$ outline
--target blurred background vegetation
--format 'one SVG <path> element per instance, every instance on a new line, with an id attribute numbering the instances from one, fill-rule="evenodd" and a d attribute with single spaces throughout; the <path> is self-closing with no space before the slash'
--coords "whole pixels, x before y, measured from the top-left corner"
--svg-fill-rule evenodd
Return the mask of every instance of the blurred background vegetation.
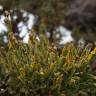
<path id="1" fill-rule="evenodd" d="M 95 29 L 96 23 L 96 14 L 95 10 L 96 6 L 95 0 L 93 0 L 91 3 L 91 0 L 84 0 L 86 1 L 81 0 L 77 1 L 79 0 L 44 0 L 46 1 L 42 0 L 0 0 L 0 4 L 4 6 L 5 9 L 17 8 L 20 9 L 22 8 L 39 16 L 41 17 L 39 18 L 44 18 L 51 27 L 54 25 L 62 24 L 66 27 L 72 30 L 73 30 L 73 35 L 77 41 L 78 38 L 84 38 L 86 41 L 91 42 L 95 41 L 96 39 L 95 37 L 96 33 L 96 27 Z"/>
<path id="2" fill-rule="evenodd" d="M 22 8 L 28 11 L 38 15 L 39 16 L 46 19 L 48 24 L 50 24 L 49 26 L 60 24 L 62 23 L 63 25 L 72 30 L 74 30 L 74 36 L 75 36 L 77 40 L 79 38 L 77 37 L 82 37 L 88 41 L 94 41 L 96 40 L 95 36 L 96 34 L 95 30 L 96 20 L 95 13 L 96 3 L 95 3 L 96 1 L 94 0 L 91 3 L 91 0 L 84 0 L 86 1 L 81 0 L 77 1 L 79 0 L 44 0 L 46 1 L 42 0 L 0 0 L 0 4 L 4 6 L 4 8 L 9 9 L 16 7 L 19 9 L 20 8 Z"/>

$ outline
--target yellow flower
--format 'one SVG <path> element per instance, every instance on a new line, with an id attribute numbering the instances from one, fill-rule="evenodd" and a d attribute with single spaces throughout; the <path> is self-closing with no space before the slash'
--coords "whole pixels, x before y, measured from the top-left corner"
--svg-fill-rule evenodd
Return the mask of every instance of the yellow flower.
<path id="1" fill-rule="evenodd" d="M 39 73 L 42 75 L 44 75 L 44 72 L 42 71 Z"/>
<path id="2" fill-rule="evenodd" d="M 88 60 L 91 60 L 92 57 L 94 57 L 92 56 L 96 54 L 96 49 L 95 47 L 93 51 L 91 51 L 91 52 L 88 56 Z"/>
<path id="3" fill-rule="evenodd" d="M 21 78 L 25 76 L 26 75 L 26 71 L 25 68 L 20 68 L 20 74 L 19 78 Z"/>
<path id="4" fill-rule="evenodd" d="M 30 66 L 33 70 L 34 67 L 34 64 L 30 64 Z"/>
<path id="5" fill-rule="evenodd" d="M 44 75 L 44 71 L 41 67 L 40 71 L 40 75 Z"/>
<path id="6" fill-rule="evenodd" d="M 96 48 L 94 48 L 95 53 L 96 52 Z"/>
<path id="7" fill-rule="evenodd" d="M 59 74 L 61 75 L 57 76 L 56 81 L 56 83 L 60 83 L 61 82 L 63 78 L 62 79 L 63 75 L 64 74 Z"/>
<path id="8" fill-rule="evenodd" d="M 94 54 L 89 54 L 88 59 L 88 60 L 92 60 L 91 59 L 93 55 Z"/>
<path id="9" fill-rule="evenodd" d="M 49 69 L 53 69 L 55 65 L 56 64 L 53 63 L 49 64 Z"/>

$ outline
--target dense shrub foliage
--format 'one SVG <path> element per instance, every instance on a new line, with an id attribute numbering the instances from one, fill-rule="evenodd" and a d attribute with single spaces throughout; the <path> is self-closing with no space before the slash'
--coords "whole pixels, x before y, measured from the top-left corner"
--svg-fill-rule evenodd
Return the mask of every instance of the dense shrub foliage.
<path id="1" fill-rule="evenodd" d="M 22 44 L 19 40 L 18 42 L 11 31 L 8 35 L 9 39 L 9 40 L 8 44 L 4 47 L 0 47 L 0 95 L 3 96 L 95 96 L 96 94 L 96 73 L 92 71 L 92 70 L 89 63 L 94 56 L 96 52 L 96 48 L 95 47 L 92 51 L 90 45 L 86 46 L 84 49 L 76 48 L 74 44 L 72 43 L 65 45 L 63 49 L 59 52 L 58 53 L 57 49 L 54 44 L 50 44 L 48 40 L 41 34 L 40 37 L 41 42 L 39 42 L 35 39 L 35 35 L 34 33 L 30 35 L 30 39 L 29 44 Z"/>

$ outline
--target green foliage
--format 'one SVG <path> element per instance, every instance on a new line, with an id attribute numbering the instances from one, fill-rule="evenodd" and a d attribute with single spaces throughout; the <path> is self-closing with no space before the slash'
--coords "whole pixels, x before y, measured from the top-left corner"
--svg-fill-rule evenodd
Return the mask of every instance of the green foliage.
<path id="1" fill-rule="evenodd" d="M 96 48 L 91 52 L 90 52 L 89 48 L 91 47 L 87 46 L 82 50 L 80 49 L 75 47 L 74 44 L 66 44 L 59 54 L 54 44 L 50 44 L 48 40 L 41 34 L 40 37 L 41 41 L 39 42 L 35 39 L 35 35 L 34 33 L 30 35 L 30 39 L 29 44 L 23 44 L 15 38 L 12 32 L 9 32 L 8 37 L 9 37 L 9 41 L 7 46 L 5 47 L 0 47 L 0 70 L 2 74 L 0 74 L 1 83 L 0 88 L 4 91 L 0 91 L 0 95 L 2 95 L 2 96 L 7 93 L 8 96 L 12 95 L 13 96 L 46 96 L 44 95 L 53 96 L 95 96 L 96 94 L 96 74 L 92 71 L 90 66 L 89 63 L 92 57 L 96 52 Z"/>
<path id="2" fill-rule="evenodd" d="M 6 21 L 9 30 L 8 31 L 8 44 L 4 47 L 0 46 L 0 95 L 3 96 L 30 96 L 47 96 L 45 95 L 52 96 L 95 96 L 96 94 L 96 73 L 92 71 L 91 67 L 89 64 L 91 60 L 94 56 L 96 53 L 96 48 L 94 48 L 91 52 L 90 48 L 91 49 L 89 45 L 88 45 L 83 49 L 78 48 L 72 43 L 66 44 L 62 50 L 61 48 L 61 52 L 58 52 L 56 47 L 55 45 L 50 43 L 47 38 L 43 36 L 43 34 L 40 34 L 40 42 L 37 41 L 35 33 L 30 34 L 30 39 L 28 44 L 24 44 L 15 38 L 14 33 L 13 35 L 11 23 L 10 21 Z M 44 30 L 42 26 L 44 25 L 41 25 L 41 30 L 40 28 L 41 33 L 43 33 L 42 31 Z"/>

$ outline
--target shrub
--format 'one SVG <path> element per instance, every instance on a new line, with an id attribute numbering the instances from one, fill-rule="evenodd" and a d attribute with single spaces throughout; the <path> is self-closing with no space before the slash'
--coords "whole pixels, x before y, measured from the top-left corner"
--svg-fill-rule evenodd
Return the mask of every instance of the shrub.
<path id="1" fill-rule="evenodd" d="M 82 51 L 80 48 L 76 48 L 74 44 L 72 43 L 65 45 L 61 52 L 58 52 L 54 44 L 50 44 L 48 40 L 42 35 L 40 35 L 40 37 L 41 41 L 39 42 L 35 39 L 35 35 L 34 34 L 30 36 L 30 39 L 29 44 L 23 44 L 19 41 L 17 41 L 13 34 L 9 32 L 8 37 L 9 35 L 9 40 L 8 44 L 4 47 L 0 47 L 0 73 L 1 84 L 0 87 L 0 95 L 5 96 L 11 96 L 9 95 L 16 96 L 95 96 L 96 92 L 96 76 L 95 72 L 93 72 L 90 66 L 90 61 L 94 56 L 96 52 L 96 48 L 92 50 L 90 50 L 90 45 L 86 46 Z"/>
<path id="2" fill-rule="evenodd" d="M 59 52 L 54 44 L 52 44 L 47 40 L 48 39 L 41 34 L 40 35 L 40 41 L 39 43 L 36 39 L 35 33 L 31 34 L 30 35 L 30 40 L 28 44 L 23 44 L 18 40 L 17 40 L 12 32 L 12 27 L 10 23 L 11 22 L 7 22 L 9 30 L 8 35 L 8 44 L 4 47 L 0 46 L 0 95 L 3 96 L 52 96 L 95 96 L 96 92 L 96 73 L 91 69 L 90 62 L 94 57 L 96 53 L 96 49 L 95 47 L 92 51 L 90 45 L 85 46 L 85 48 L 83 49 L 77 47 L 72 43 L 66 44 L 63 49 Z"/>

